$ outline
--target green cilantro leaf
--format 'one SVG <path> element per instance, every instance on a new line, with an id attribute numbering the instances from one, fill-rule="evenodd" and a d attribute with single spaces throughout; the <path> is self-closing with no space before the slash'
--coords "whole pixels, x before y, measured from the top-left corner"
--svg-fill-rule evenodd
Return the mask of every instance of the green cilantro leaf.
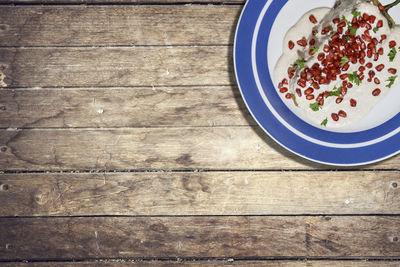
<path id="1" fill-rule="evenodd" d="M 345 36 L 345 39 L 348 41 L 351 39 L 350 36 L 346 35 L 348 36 Z"/>
<path id="2" fill-rule="evenodd" d="M 341 67 L 343 67 L 348 61 L 349 63 L 349 60 L 347 56 L 345 55 L 344 55 L 341 60 Z"/>
<path id="3" fill-rule="evenodd" d="M 393 47 L 388 54 L 390 62 L 394 62 L 393 61 L 397 53 L 397 50 Z"/>
<path id="4" fill-rule="evenodd" d="M 328 96 L 340 96 L 341 91 L 342 87 L 337 88 L 336 85 L 331 92 L 330 90 Z"/>
<path id="5" fill-rule="evenodd" d="M 351 26 L 349 21 L 347 20 L 345 16 L 342 16 L 342 18 L 345 22 L 347 25 L 347 26 Z"/>
<path id="6" fill-rule="evenodd" d="M 373 27 L 373 32 L 376 33 L 378 33 L 376 32 L 380 29 L 376 27 L 374 29 Z"/>
<path id="7" fill-rule="evenodd" d="M 356 10 L 354 10 L 350 13 L 352 13 L 354 17 L 357 17 L 361 15 L 361 13 Z"/>
<path id="8" fill-rule="evenodd" d="M 352 26 L 347 27 L 349 28 L 350 35 L 351 33 L 354 37 L 356 34 L 357 28 L 356 28 Z"/>
<path id="9" fill-rule="evenodd" d="M 334 27 L 330 26 L 329 25 L 330 35 L 333 35 L 334 33 L 333 28 Z"/>
<path id="10" fill-rule="evenodd" d="M 348 77 L 349 81 L 352 82 L 356 83 L 359 86 L 361 82 L 361 81 L 358 76 L 356 71 L 354 72 L 352 73 L 354 74 L 349 74 Z"/>
<path id="11" fill-rule="evenodd" d="M 385 81 L 390 81 L 388 82 L 390 83 L 385 86 L 389 88 L 394 84 L 395 80 L 398 76 L 396 75 L 397 76 L 392 76 L 388 78 L 389 79 Z"/>
<path id="12" fill-rule="evenodd" d="M 311 102 L 310 107 L 313 111 L 318 111 L 320 108 L 320 106 L 318 102 L 314 102 L 316 103 L 312 103 Z"/>
<path id="13" fill-rule="evenodd" d="M 322 126 L 326 126 L 328 121 L 328 120 L 326 117 L 321 123 Z"/>
<path id="14" fill-rule="evenodd" d="M 296 60 L 296 65 L 301 69 L 305 67 L 305 63 L 308 62 L 304 59 L 300 59 Z"/>
<path id="15" fill-rule="evenodd" d="M 320 48 L 317 47 L 313 48 L 312 53 L 313 54 L 317 53 L 319 50 L 319 49 Z"/>

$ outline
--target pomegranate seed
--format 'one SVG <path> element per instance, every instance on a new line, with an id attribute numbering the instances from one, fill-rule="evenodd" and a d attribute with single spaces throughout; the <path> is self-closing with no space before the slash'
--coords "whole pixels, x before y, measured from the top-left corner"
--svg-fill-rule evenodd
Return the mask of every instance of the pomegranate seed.
<path id="1" fill-rule="evenodd" d="M 374 57 L 374 61 L 377 61 L 379 57 L 379 54 L 375 54 Z"/>
<path id="2" fill-rule="evenodd" d="M 373 66 L 371 62 L 370 62 L 366 64 L 366 67 L 371 68 L 373 67 L 371 66 Z"/>
<path id="3" fill-rule="evenodd" d="M 325 58 L 325 54 L 324 53 L 319 53 L 321 54 L 318 54 L 317 58 L 320 62 L 321 61 Z"/>
<path id="4" fill-rule="evenodd" d="M 372 57 L 372 51 L 373 50 L 369 49 L 367 51 L 367 57 L 370 58 Z"/>
<path id="5" fill-rule="evenodd" d="M 340 19 L 338 18 L 336 18 L 331 21 L 335 24 L 336 24 L 340 22 Z"/>
<path id="6" fill-rule="evenodd" d="M 378 88 L 374 89 L 376 90 L 373 90 L 372 95 L 374 96 L 378 96 L 381 92 L 382 91 Z"/>
<path id="7" fill-rule="evenodd" d="M 297 44 L 303 47 L 307 46 L 307 42 L 305 38 L 303 36 L 303 38 L 297 41 Z"/>
<path id="8" fill-rule="evenodd" d="M 363 72 L 366 68 L 363 66 L 361 66 L 357 69 L 361 72 Z"/>
<path id="9" fill-rule="evenodd" d="M 392 48 L 396 46 L 396 41 L 392 40 L 389 42 L 389 48 Z"/>
<path id="10" fill-rule="evenodd" d="M 364 58 L 360 58 L 359 62 L 361 63 L 359 64 L 364 64 L 365 63 L 365 59 Z"/>
<path id="11" fill-rule="evenodd" d="M 350 104 L 353 108 L 354 107 L 357 105 L 357 101 L 355 99 L 351 98 L 350 100 Z"/>
<path id="12" fill-rule="evenodd" d="M 332 113 L 331 116 L 334 121 L 338 121 L 339 119 L 339 118 L 338 114 L 334 113 Z"/>
<path id="13" fill-rule="evenodd" d="M 314 15 L 310 15 L 309 18 L 310 22 L 312 22 L 314 24 L 318 23 L 317 22 L 317 20 Z"/>
<path id="14" fill-rule="evenodd" d="M 305 96 L 306 95 L 308 95 L 314 92 L 314 89 L 310 87 L 308 88 L 304 91 Z"/>
<path id="15" fill-rule="evenodd" d="M 378 53 L 379 55 L 383 55 L 384 50 L 383 49 L 382 47 L 378 49 Z"/>
<path id="16" fill-rule="evenodd" d="M 326 26 L 326 27 L 322 29 L 321 34 L 323 35 L 327 34 L 330 30 L 330 26 Z"/>
<path id="17" fill-rule="evenodd" d="M 313 46 L 315 43 L 316 42 L 315 39 L 311 39 L 309 43 L 310 46 Z"/>
<path id="18" fill-rule="evenodd" d="M 389 68 L 388 71 L 388 72 L 392 74 L 396 74 L 397 73 L 397 69 L 393 68 Z"/>
<path id="19" fill-rule="evenodd" d="M 374 80 L 375 85 L 376 84 L 380 84 L 380 82 L 379 78 L 375 77 Z"/>
<path id="20" fill-rule="evenodd" d="M 371 24 L 367 23 L 365 23 L 365 28 L 369 30 L 373 29 L 372 28 Z"/>
<path id="21" fill-rule="evenodd" d="M 362 50 L 365 50 L 366 49 L 366 45 L 365 42 L 362 41 L 361 45 L 360 46 Z"/>
<path id="22" fill-rule="evenodd" d="M 353 86 L 353 84 L 351 83 L 347 83 L 347 87 L 350 88 L 354 87 Z"/>
<path id="23" fill-rule="evenodd" d="M 310 100 L 314 99 L 314 95 L 312 94 L 310 94 L 306 96 L 307 101 L 308 100 Z"/>
<path id="24" fill-rule="evenodd" d="M 334 101 L 338 104 L 342 102 L 343 98 L 340 97 L 336 98 L 336 101 Z"/>
<path id="25" fill-rule="evenodd" d="M 375 76 L 375 72 L 372 70 L 371 69 L 368 73 L 369 77 L 372 78 Z"/>
<path id="26" fill-rule="evenodd" d="M 363 12 L 362 17 L 364 20 L 368 20 L 369 19 L 369 15 L 365 13 L 364 14 Z"/>
<path id="27" fill-rule="evenodd" d="M 369 17 L 369 21 L 368 19 L 369 23 L 373 24 L 375 21 L 376 17 L 374 15 L 370 15 Z"/>
<path id="28" fill-rule="evenodd" d="M 291 51 L 293 49 L 295 45 L 293 41 L 290 40 L 288 43 L 288 46 Z"/>
<path id="29" fill-rule="evenodd" d="M 345 111 L 341 110 L 338 112 L 338 114 L 339 116 L 345 118 L 347 117 L 347 113 Z"/>
<path id="30" fill-rule="evenodd" d="M 288 69 L 288 76 L 291 80 L 293 78 L 294 74 L 294 70 L 290 69 L 292 68 L 290 66 Z"/>
<path id="31" fill-rule="evenodd" d="M 341 90 L 340 94 L 343 96 L 347 94 L 347 88 L 346 87 L 342 87 Z"/>
<path id="32" fill-rule="evenodd" d="M 321 107 L 324 103 L 324 98 L 320 98 L 322 99 L 318 100 L 318 103 Z"/>
<path id="33" fill-rule="evenodd" d="M 317 34 L 317 30 L 313 30 L 312 33 L 313 37 L 314 36 Z"/>
<path id="34" fill-rule="evenodd" d="M 286 99 L 291 99 L 292 98 L 292 94 L 291 93 L 287 93 L 285 96 Z"/>
<path id="35" fill-rule="evenodd" d="M 339 28 L 344 28 L 346 26 L 346 22 L 344 21 L 340 22 L 337 26 L 338 28 L 341 27 Z"/>
<path id="36" fill-rule="evenodd" d="M 343 32 L 343 28 L 342 27 L 338 27 L 337 29 L 337 33 L 342 34 Z"/>
<path id="37" fill-rule="evenodd" d="M 386 39 L 387 39 L 387 35 L 383 34 L 382 36 L 381 34 L 381 42 Z"/>
<path id="38" fill-rule="evenodd" d="M 334 33 L 336 34 L 332 35 L 331 39 L 334 40 L 338 39 L 339 38 L 339 34 L 338 33 Z"/>
<path id="39" fill-rule="evenodd" d="M 301 97 L 302 95 L 301 89 L 298 88 L 295 90 L 298 96 Z"/>
<path id="40" fill-rule="evenodd" d="M 372 40 L 372 38 L 371 37 L 364 34 L 362 34 L 362 38 L 364 41 L 371 42 Z"/>
<path id="41" fill-rule="evenodd" d="M 385 7 L 383 5 L 379 4 L 378 7 L 380 11 L 384 11 L 385 9 Z"/>
<path id="42" fill-rule="evenodd" d="M 280 93 L 286 93 L 288 90 L 288 88 L 284 87 L 283 86 L 280 90 Z"/>
<path id="43" fill-rule="evenodd" d="M 282 81 L 282 84 L 288 84 L 288 81 L 285 77 Z"/>
<path id="44" fill-rule="evenodd" d="M 341 74 L 340 77 L 341 80 L 344 80 L 348 78 L 348 74 L 346 72 L 345 74 Z"/>
<path id="45" fill-rule="evenodd" d="M 377 23 L 376 27 L 379 28 L 383 27 L 383 20 L 379 20 Z"/>
<path id="46" fill-rule="evenodd" d="M 345 80 L 343 81 L 342 82 L 342 86 L 343 88 L 347 86 L 347 81 Z"/>
<path id="47" fill-rule="evenodd" d="M 315 89 L 320 89 L 320 86 L 317 84 L 319 83 L 313 82 L 312 85 Z"/>
<path id="48" fill-rule="evenodd" d="M 344 65 L 343 64 L 342 71 L 347 71 L 350 66 L 348 62 Z"/>
<path id="49" fill-rule="evenodd" d="M 299 79 L 297 83 L 300 87 L 305 88 L 306 86 L 306 81 L 303 79 Z"/>
<path id="50" fill-rule="evenodd" d="M 329 52 L 330 51 L 330 47 L 327 45 L 325 45 L 323 49 L 324 52 Z"/>
<path id="51" fill-rule="evenodd" d="M 380 64 L 374 68 L 376 69 L 376 70 L 380 72 L 381 71 L 383 70 L 384 66 L 384 64 Z"/>

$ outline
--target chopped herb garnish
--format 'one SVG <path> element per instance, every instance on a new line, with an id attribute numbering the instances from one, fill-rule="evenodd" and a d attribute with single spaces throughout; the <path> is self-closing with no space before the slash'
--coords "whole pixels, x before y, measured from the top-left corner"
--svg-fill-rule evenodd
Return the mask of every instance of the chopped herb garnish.
<path id="1" fill-rule="evenodd" d="M 393 47 L 388 54 L 390 62 L 394 62 L 393 61 L 397 53 L 397 50 Z"/>
<path id="2" fill-rule="evenodd" d="M 328 121 L 328 120 L 326 117 L 321 123 L 322 126 L 326 126 Z"/>
<path id="3" fill-rule="evenodd" d="M 349 28 L 350 35 L 351 33 L 354 37 L 356 34 L 357 28 L 356 28 L 352 26 L 347 27 Z"/>
<path id="4" fill-rule="evenodd" d="M 296 78 L 300 77 L 297 73 L 295 77 Z"/>
<path id="5" fill-rule="evenodd" d="M 319 50 L 319 49 L 320 48 L 317 47 L 313 48 L 312 53 L 313 54 L 317 53 Z"/>
<path id="6" fill-rule="evenodd" d="M 398 76 L 396 75 L 397 76 L 392 76 L 388 78 L 389 79 L 385 81 L 389 81 L 389 84 L 386 85 L 386 87 L 391 88 L 392 85 L 394 84 L 395 80 Z"/>
<path id="7" fill-rule="evenodd" d="M 318 102 L 314 102 L 316 103 L 312 103 L 311 102 L 310 107 L 313 111 L 318 111 L 320 108 L 320 106 Z"/>
<path id="8" fill-rule="evenodd" d="M 336 85 L 331 92 L 330 90 L 328 96 L 340 96 L 341 91 L 342 87 L 337 88 Z"/>
<path id="9" fill-rule="evenodd" d="M 354 37 L 356 34 L 357 28 L 353 27 L 349 21 L 347 20 L 345 16 L 342 16 L 342 18 L 345 22 L 347 25 L 349 29 L 350 35 L 351 33 Z"/>
<path id="10" fill-rule="evenodd" d="M 345 36 L 345 38 L 348 42 L 350 40 L 350 36 L 346 35 L 348 36 Z"/>
<path id="11" fill-rule="evenodd" d="M 305 67 L 305 63 L 308 62 L 304 59 L 300 59 L 296 60 L 296 65 L 301 69 Z"/>
<path id="12" fill-rule="evenodd" d="M 349 60 L 347 56 L 345 55 L 344 55 L 341 60 L 341 64 L 342 68 L 348 61 L 349 63 Z"/>
<path id="13" fill-rule="evenodd" d="M 356 10 L 353 10 L 352 13 L 354 17 L 357 17 L 361 15 L 361 13 Z"/>
<path id="14" fill-rule="evenodd" d="M 374 29 L 373 27 L 373 32 L 376 33 L 378 33 L 376 32 L 380 29 L 376 27 Z"/>
<path id="15" fill-rule="evenodd" d="M 351 26 L 349 21 L 347 20 L 345 16 L 342 16 L 342 18 L 345 22 L 347 25 L 347 26 Z"/>
<path id="16" fill-rule="evenodd" d="M 354 74 L 349 74 L 348 77 L 349 81 L 352 82 L 356 83 L 359 86 L 361 82 L 361 81 L 358 76 L 356 71 L 354 72 L 352 73 Z"/>
<path id="17" fill-rule="evenodd" d="M 330 35 L 333 35 L 334 33 L 333 28 L 334 27 L 330 26 L 329 25 Z"/>

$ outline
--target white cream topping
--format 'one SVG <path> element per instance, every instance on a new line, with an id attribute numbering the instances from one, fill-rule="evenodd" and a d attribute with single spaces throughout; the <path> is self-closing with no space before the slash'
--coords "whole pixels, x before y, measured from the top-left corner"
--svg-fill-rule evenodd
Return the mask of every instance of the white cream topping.
<path id="1" fill-rule="evenodd" d="M 389 78 L 400 74 L 400 26 L 396 26 L 390 29 L 386 18 L 381 14 L 376 6 L 365 0 L 360 0 L 352 1 L 346 0 L 336 9 L 320 8 L 312 10 L 305 14 L 287 33 L 284 39 L 283 46 L 283 53 L 275 66 L 273 79 L 276 86 L 281 82 L 283 78 L 288 78 L 287 70 L 299 59 L 306 60 L 305 66 L 310 68 L 316 62 L 322 63 L 317 58 L 318 54 L 323 52 L 323 47 L 328 44 L 331 34 L 321 35 L 321 32 L 324 27 L 331 25 L 335 33 L 337 29 L 337 24 L 333 24 L 332 20 L 339 17 L 342 22 L 343 15 L 350 23 L 353 17 L 352 11 L 356 10 L 362 14 L 374 15 L 376 18 L 372 25 L 373 29 L 379 20 L 383 20 L 383 27 L 379 28 L 375 33 L 371 28 L 370 32 L 371 38 L 375 38 L 381 41 L 381 36 L 385 34 L 387 38 L 377 45 L 377 48 L 384 47 L 383 55 L 380 55 L 378 61 L 374 61 L 374 57 L 368 58 L 366 55 L 364 67 L 369 61 L 374 65 L 370 70 L 367 66 L 364 72 L 364 78 L 358 87 L 353 81 L 353 87 L 347 89 L 347 94 L 343 96 L 343 101 L 336 104 L 336 96 L 325 97 L 323 105 L 319 107 L 318 111 L 315 111 L 310 108 L 310 104 L 315 103 L 315 98 L 311 100 L 307 100 L 303 93 L 300 98 L 295 92 L 296 88 L 302 89 L 302 92 L 310 86 L 308 83 L 304 89 L 297 85 L 298 78 L 294 77 L 287 86 L 290 93 L 295 94 L 298 107 L 302 109 L 308 120 L 319 126 L 326 118 L 328 127 L 340 127 L 354 123 L 360 120 L 389 92 L 390 88 L 386 87 L 389 83 Z M 332 91 L 334 87 L 338 88 L 342 86 L 342 82 L 338 74 L 336 82 L 332 80 L 330 84 L 326 84 L 320 85 L 320 89 L 315 89 L 314 92 L 315 97 L 325 91 Z M 303 47 L 299 46 L 296 42 L 304 37 L 309 41 L 313 39 L 317 40 L 315 46 L 319 48 L 318 52 L 311 56 L 308 54 L 310 46 Z M 397 54 L 391 63 L 388 54 L 390 52 L 389 43 L 392 40 L 396 40 L 396 46 Z M 334 121 L 331 116 L 332 113 L 337 113 L 341 110 L 345 111 L 347 117 L 339 117 L 339 121 Z M 358 64 L 351 64 L 346 73 L 354 73 L 362 65 Z M 371 69 L 376 73 L 371 82 L 366 81 L 369 77 L 368 73 Z M 313 24 L 309 19 L 310 15 L 314 15 L 318 22 L 317 24 Z M 374 96 L 371 92 L 378 88 L 382 91 L 378 96 Z M 381 71 L 377 71 L 375 67 L 380 64 L 384 64 L 385 68 Z M 289 49 L 288 43 L 291 39 L 295 44 L 294 49 Z M 354 107 L 350 106 L 350 99 L 355 99 L 358 104 Z M 356 33 L 357 36 L 364 32 L 367 28 L 359 28 Z M 395 75 L 387 71 L 391 67 L 398 71 Z M 285 98 L 285 93 L 280 93 L 284 102 L 292 101 Z M 313 37 L 310 33 L 317 28 L 318 33 Z M 379 78 L 380 84 L 374 84 L 374 77 Z M 399 76 L 391 87 L 392 89 L 398 82 L 400 78 Z M 300 74 L 301 70 L 297 70 L 296 75 Z M 344 31 L 348 28 L 346 24 Z"/>

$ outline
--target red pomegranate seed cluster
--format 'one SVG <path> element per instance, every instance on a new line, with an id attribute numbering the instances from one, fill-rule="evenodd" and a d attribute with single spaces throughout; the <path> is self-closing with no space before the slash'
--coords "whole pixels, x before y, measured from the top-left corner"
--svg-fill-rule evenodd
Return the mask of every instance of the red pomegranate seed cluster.
<path id="1" fill-rule="evenodd" d="M 345 17 L 332 19 L 332 24 L 321 29 L 321 36 L 329 35 L 328 43 L 322 47 L 316 47 L 316 41 L 313 37 L 318 33 L 313 29 L 311 40 L 307 41 L 305 37 L 294 41 L 290 40 L 288 44 L 289 49 L 295 48 L 295 43 L 307 51 L 309 55 L 315 55 L 317 61 L 311 66 L 305 66 L 305 59 L 296 61 L 287 71 L 289 79 L 298 78 L 296 92 L 297 97 L 304 96 L 307 100 L 316 102 L 320 106 L 324 106 L 324 99 L 329 96 L 335 96 L 338 104 L 342 102 L 346 94 L 348 89 L 352 88 L 354 84 L 359 85 L 364 81 L 378 85 L 382 84 L 379 78 L 375 77 L 376 73 L 386 70 L 384 64 L 377 64 L 378 59 L 382 56 L 386 56 L 388 50 L 383 47 L 382 42 L 388 37 L 383 34 L 378 38 L 371 36 L 372 32 L 379 33 L 379 29 L 383 26 L 383 20 L 377 20 L 374 15 L 362 14 L 353 10 L 353 18 L 349 22 Z M 293 94 L 289 92 L 287 87 L 288 79 L 284 78 L 278 86 L 279 90 L 287 99 L 296 98 Z M 332 91 L 319 92 L 320 85 L 328 85 L 333 81 L 341 80 L 341 87 L 337 88 Z M 332 120 L 337 121 L 341 117 L 345 118 L 347 115 L 343 109 L 331 114 Z M 377 88 L 371 91 L 373 96 L 378 96 L 381 92 L 381 88 Z M 389 50 L 397 46 L 396 41 L 391 40 L 388 46 Z M 357 100 L 352 98 L 349 101 L 351 107 L 357 106 Z M 317 20 L 314 15 L 310 15 L 309 19 L 311 23 L 316 24 Z M 357 64 L 359 66 L 357 71 L 349 72 L 350 67 Z M 397 74 L 396 68 L 388 68 L 387 71 L 391 74 Z M 297 70 L 297 77 L 294 76 Z"/>

